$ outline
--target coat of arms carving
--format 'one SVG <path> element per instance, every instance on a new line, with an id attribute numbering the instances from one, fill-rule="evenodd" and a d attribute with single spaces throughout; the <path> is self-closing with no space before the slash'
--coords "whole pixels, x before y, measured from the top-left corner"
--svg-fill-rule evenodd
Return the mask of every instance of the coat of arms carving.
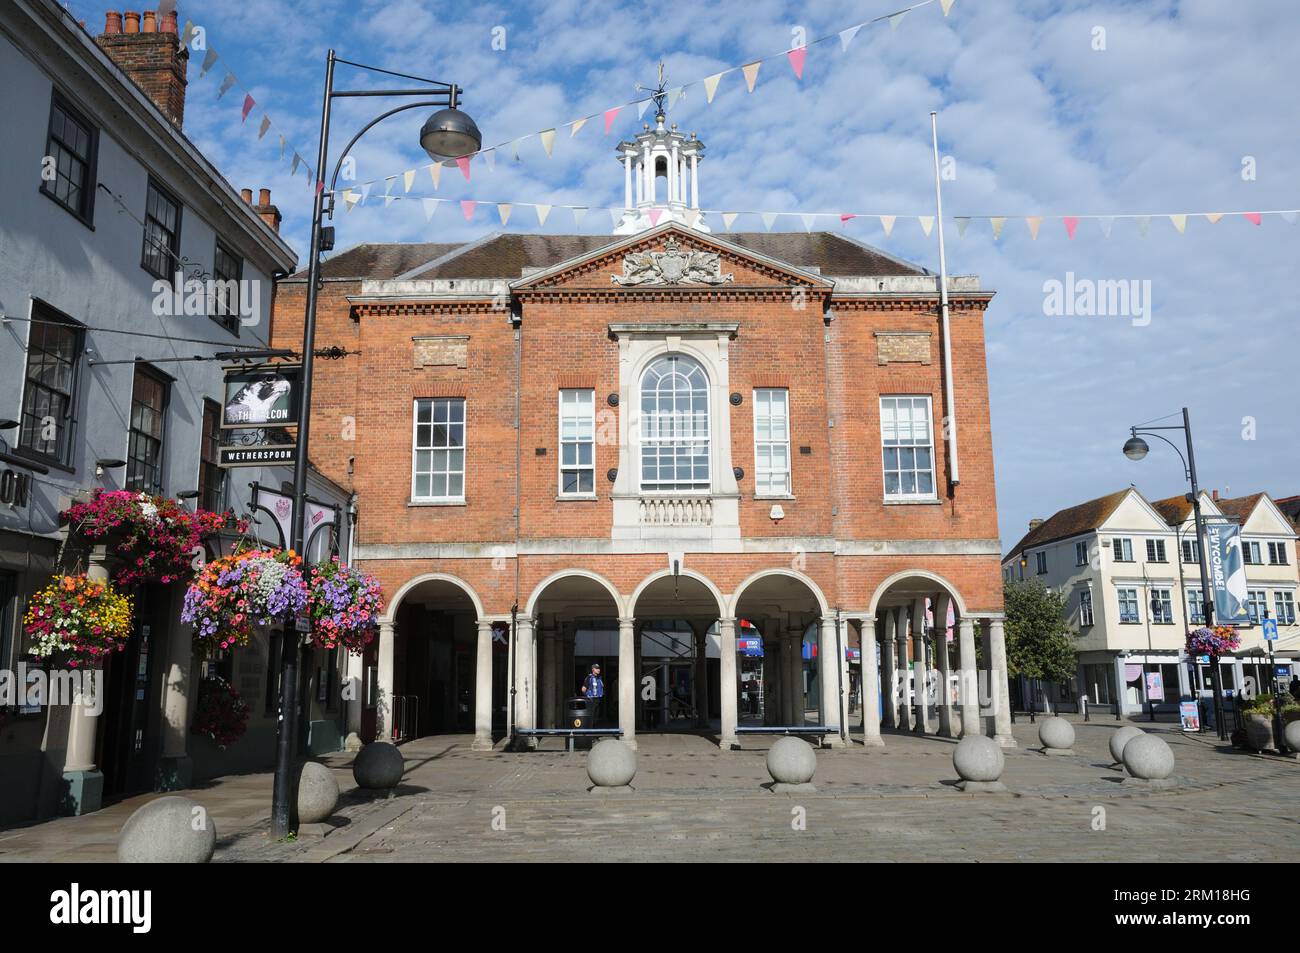
<path id="1" fill-rule="evenodd" d="M 722 274 L 720 254 L 682 249 L 675 237 L 668 237 L 663 252 L 640 252 L 628 254 L 623 260 L 623 274 L 610 276 L 613 282 L 625 286 L 649 284 L 697 284 L 718 285 L 734 280 L 734 274 Z"/>

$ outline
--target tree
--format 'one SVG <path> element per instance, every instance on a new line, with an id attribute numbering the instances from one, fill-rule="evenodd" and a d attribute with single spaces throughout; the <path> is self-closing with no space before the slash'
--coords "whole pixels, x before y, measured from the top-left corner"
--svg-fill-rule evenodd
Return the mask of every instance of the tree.
<path id="1" fill-rule="evenodd" d="M 1006 650 L 1009 676 L 1065 683 L 1076 674 L 1076 654 L 1072 638 L 1073 633 L 1067 621 L 1067 602 L 1065 596 L 1051 592 L 1036 580 L 1006 582 L 1004 590 Z"/>

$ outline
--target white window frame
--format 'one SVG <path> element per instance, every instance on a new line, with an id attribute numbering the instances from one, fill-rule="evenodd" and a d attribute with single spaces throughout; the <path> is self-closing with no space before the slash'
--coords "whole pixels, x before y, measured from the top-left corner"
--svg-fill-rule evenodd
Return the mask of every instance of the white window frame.
<path id="1" fill-rule="evenodd" d="M 753 388 L 754 463 L 755 477 L 755 496 L 762 498 L 785 498 L 793 496 L 791 447 L 790 398 L 789 388 L 781 387 Z M 781 395 L 783 402 L 784 439 L 777 439 L 771 436 L 770 423 L 778 418 L 770 412 L 772 395 Z M 777 469 L 770 466 L 764 467 L 760 462 L 760 451 L 761 447 L 769 447 L 769 462 L 772 448 L 784 447 L 785 469 Z M 767 394 L 769 412 L 766 416 L 769 422 L 769 438 L 759 439 L 760 405 L 759 394 Z M 773 476 L 780 476 L 784 483 L 784 489 L 774 489 L 770 482 Z M 768 482 L 764 485 L 765 477 Z"/>
<path id="2" fill-rule="evenodd" d="M 1094 608 L 1092 602 L 1092 590 L 1085 588 L 1080 590 L 1080 627 L 1089 627 L 1095 624 Z"/>
<path id="3" fill-rule="evenodd" d="M 1174 620 L 1172 609 L 1172 593 L 1170 588 L 1152 588 L 1150 592 L 1152 605 L 1148 608 L 1151 613 L 1151 620 L 1153 624 L 1172 624 Z M 1154 608 L 1155 604 L 1159 604 L 1160 608 L 1158 611 Z"/>
<path id="4" fill-rule="evenodd" d="M 1274 595 L 1274 602 L 1275 618 L 1279 625 L 1295 625 L 1296 620 L 1295 601 L 1293 593 L 1286 590 L 1275 590 Z"/>
<path id="5" fill-rule="evenodd" d="M 1290 544 L 1283 542 L 1275 542 L 1271 541 L 1267 543 L 1269 558 L 1269 565 L 1288 565 L 1287 550 Z"/>
<path id="6" fill-rule="evenodd" d="M 1075 548 L 1076 566 L 1085 566 L 1090 564 L 1088 540 L 1081 540 L 1075 542 Z"/>
<path id="7" fill-rule="evenodd" d="M 674 495 L 697 496 L 711 494 L 713 483 L 713 433 L 714 425 L 709 372 L 704 363 L 692 355 L 679 352 L 666 352 L 655 356 L 645 367 L 637 380 L 635 398 L 638 403 L 638 413 L 641 424 L 635 471 L 639 490 L 644 495 Z M 669 359 L 685 360 L 697 367 L 704 380 L 704 433 L 687 438 L 667 439 L 651 435 L 656 429 L 651 423 L 651 417 L 644 412 L 644 395 L 647 377 L 660 361 Z M 681 486 L 677 480 L 646 480 L 644 471 L 646 450 L 654 445 L 696 444 L 692 457 L 703 456 L 706 467 L 705 477 L 701 480 L 691 479 L 679 482 L 691 485 Z"/>
<path id="8" fill-rule="evenodd" d="M 557 478 L 558 496 L 562 498 L 573 498 L 590 499 L 596 497 L 595 456 L 595 391 L 591 388 L 560 388 L 557 395 L 557 425 L 558 431 Z M 584 439 L 580 436 L 569 439 L 565 437 L 564 428 L 566 417 L 565 394 L 589 394 L 590 400 L 589 439 Z M 579 463 L 567 466 L 564 462 L 564 452 L 566 445 L 581 447 L 585 442 L 591 445 L 591 463 L 586 465 Z M 588 470 L 591 475 L 591 490 L 565 491 L 565 475 L 566 471 L 581 473 Z M 581 417 L 574 415 L 573 420 L 581 422 Z"/>
<path id="9" fill-rule="evenodd" d="M 1112 552 L 1114 561 L 1129 563 L 1134 561 L 1132 549 L 1132 539 L 1128 537 L 1115 537 L 1112 541 Z"/>
<path id="10" fill-rule="evenodd" d="M 450 503 L 464 503 L 467 472 L 467 446 L 468 442 L 467 399 L 458 397 L 427 397 L 413 399 L 411 477 L 411 502 Z M 423 496 L 416 494 L 417 477 L 422 474 L 418 467 L 419 452 L 434 452 L 440 450 L 452 451 L 459 450 L 461 454 L 461 466 L 459 470 L 448 467 L 445 471 L 427 470 L 432 490 L 432 476 L 441 471 L 449 477 L 458 473 L 461 478 L 461 493 L 457 495 L 447 494 L 440 496 L 433 495 Z M 422 402 L 429 404 L 430 413 L 428 426 L 432 437 L 436 405 L 441 402 L 449 404 L 448 417 L 450 423 L 450 406 L 458 402 L 462 409 L 462 439 L 459 446 L 450 444 L 440 447 L 432 445 L 421 447 L 418 442 L 419 418 L 419 407 Z"/>
<path id="11" fill-rule="evenodd" d="M 1247 591 L 1247 608 L 1249 621 L 1253 624 L 1259 624 L 1264 617 L 1263 613 L 1268 610 L 1267 590 L 1259 589 Z"/>
<path id="12" fill-rule="evenodd" d="M 1185 599 L 1187 607 L 1188 622 L 1195 625 L 1205 625 L 1203 610 L 1204 597 L 1203 590 L 1199 588 L 1189 588 L 1185 590 Z"/>
<path id="13" fill-rule="evenodd" d="M 888 501 L 936 501 L 938 496 L 935 452 L 933 407 L 931 396 L 922 394 L 889 394 L 880 396 L 878 408 L 882 467 L 882 482 L 883 500 Z M 905 469 L 900 465 L 896 471 L 900 476 L 900 492 L 890 493 L 888 489 L 888 473 L 892 471 L 886 466 L 885 456 L 888 449 L 907 450 L 926 449 L 929 454 L 929 471 L 931 491 L 906 493 L 901 491 L 901 476 Z M 927 443 L 920 444 L 885 446 L 885 412 L 886 402 L 893 402 L 894 425 L 897 429 L 897 401 L 924 401 L 927 423 L 925 432 Z M 906 470 L 918 474 L 926 471 L 914 465 Z M 915 402 L 910 409 L 915 409 Z"/>
<path id="14" fill-rule="evenodd" d="M 1192 539 L 1186 539 L 1181 541 L 1181 558 L 1183 563 L 1188 564 L 1199 564 L 1199 541 Z"/>
<path id="15" fill-rule="evenodd" d="M 1036 574 L 1039 575 L 1047 574 L 1048 570 L 1047 565 L 1047 552 L 1044 550 L 1035 553 Z"/>
<path id="16" fill-rule="evenodd" d="M 1162 563 L 1167 562 L 1167 554 L 1164 539 L 1148 538 L 1146 541 L 1147 561 Z"/>
<path id="17" fill-rule="evenodd" d="M 1261 565 L 1260 553 L 1260 549 L 1258 541 L 1242 541 L 1242 557 L 1244 565 Z"/>
<path id="18" fill-rule="evenodd" d="M 1131 587 L 1117 587 L 1117 599 L 1119 610 L 1119 620 L 1121 624 L 1141 624 L 1141 601 L 1138 595 L 1138 589 Z M 1136 610 L 1134 618 L 1125 618 L 1125 604 L 1130 601 Z"/>

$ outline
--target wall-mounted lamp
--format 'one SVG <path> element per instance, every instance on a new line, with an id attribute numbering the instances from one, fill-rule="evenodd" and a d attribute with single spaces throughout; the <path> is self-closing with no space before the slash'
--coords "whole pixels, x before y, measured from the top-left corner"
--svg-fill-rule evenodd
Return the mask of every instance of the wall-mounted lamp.
<path id="1" fill-rule="evenodd" d="M 126 466 L 126 461 L 115 459 L 98 459 L 96 462 L 96 478 L 102 477 L 105 471 L 121 468 Z"/>

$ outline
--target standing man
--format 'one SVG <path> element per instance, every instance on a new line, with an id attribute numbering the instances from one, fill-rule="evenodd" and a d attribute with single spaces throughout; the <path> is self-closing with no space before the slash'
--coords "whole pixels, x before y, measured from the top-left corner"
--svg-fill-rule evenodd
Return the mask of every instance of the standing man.
<path id="1" fill-rule="evenodd" d="M 585 679 L 582 688 L 582 693 L 590 700 L 592 711 L 592 726 L 596 728 L 603 715 L 603 701 L 605 694 L 605 688 L 599 664 L 592 664 L 590 673 Z"/>

